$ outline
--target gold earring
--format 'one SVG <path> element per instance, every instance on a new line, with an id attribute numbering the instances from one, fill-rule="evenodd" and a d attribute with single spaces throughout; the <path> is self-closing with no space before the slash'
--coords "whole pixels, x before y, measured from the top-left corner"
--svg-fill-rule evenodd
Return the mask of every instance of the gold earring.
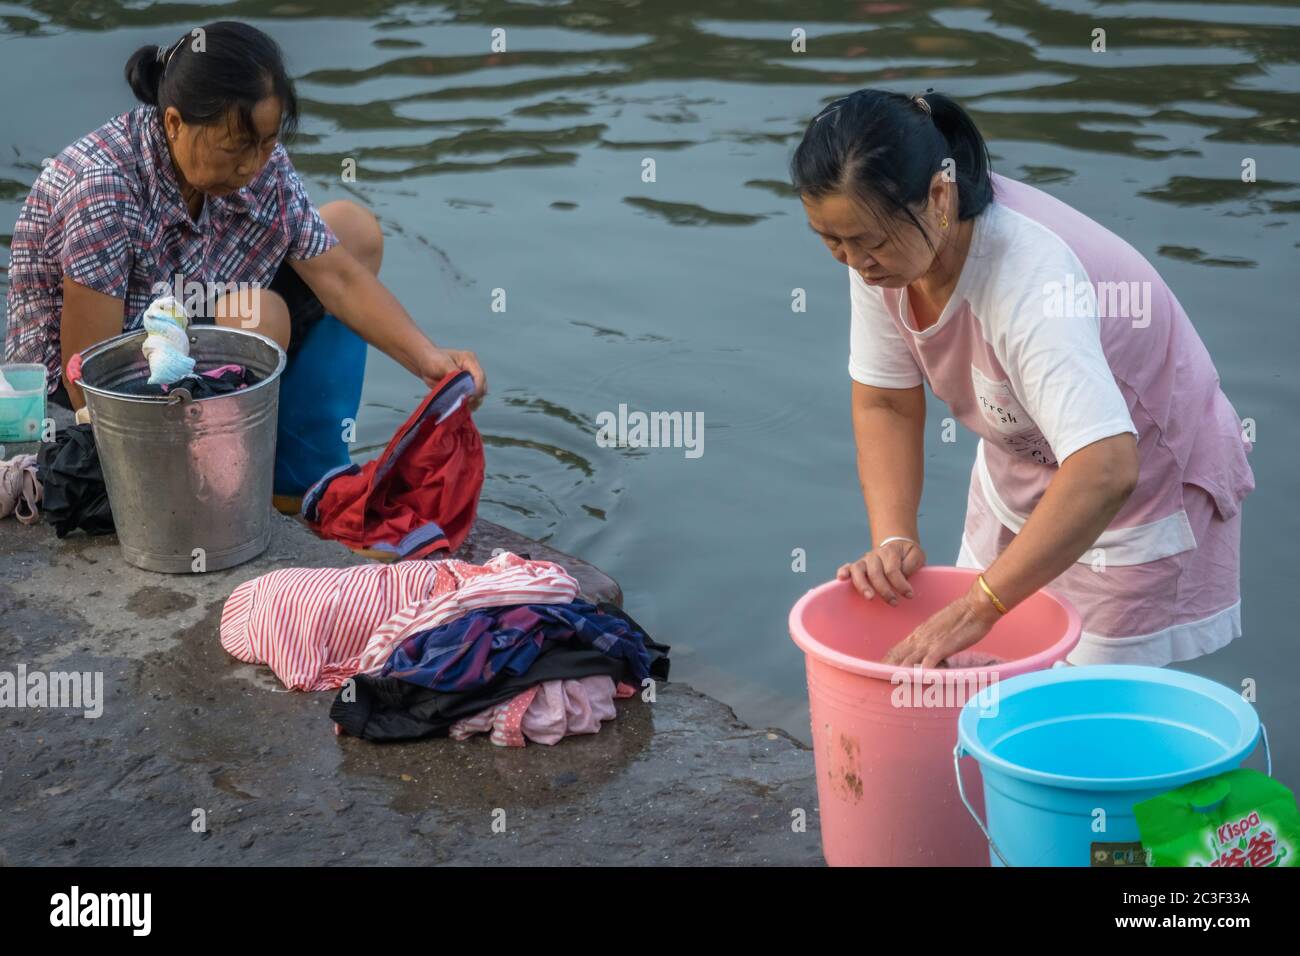
<path id="1" fill-rule="evenodd" d="M 946 230 L 949 225 L 949 221 L 945 212 L 942 216 L 940 223 L 940 229 Z"/>

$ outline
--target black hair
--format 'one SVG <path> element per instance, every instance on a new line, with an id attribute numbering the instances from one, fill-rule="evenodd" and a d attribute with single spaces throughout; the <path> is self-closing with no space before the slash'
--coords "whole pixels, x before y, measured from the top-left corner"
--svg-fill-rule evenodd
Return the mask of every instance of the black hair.
<path id="1" fill-rule="evenodd" d="M 240 131 L 250 138 L 257 138 L 251 114 L 256 104 L 272 94 L 279 99 L 282 107 L 280 134 L 286 140 L 297 130 L 298 104 L 293 84 L 287 72 L 279 46 L 270 36 L 247 24 L 235 21 L 218 21 L 189 32 L 166 47 L 146 46 L 137 50 L 126 63 L 125 78 L 139 101 L 158 107 L 160 115 L 168 107 L 176 107 L 185 123 L 209 126 L 222 123 L 233 108 Z"/>
<path id="2" fill-rule="evenodd" d="M 881 90 L 861 89 L 829 104 L 809 124 L 790 164 L 791 179 L 800 196 L 816 199 L 838 192 L 855 196 L 888 223 L 901 215 L 925 233 L 912 207 L 927 202 L 931 181 L 948 157 L 954 160 L 958 197 L 958 219 L 965 220 L 979 215 L 993 199 L 990 158 L 984 139 L 968 113 L 950 97 L 930 91 L 918 98 Z"/>

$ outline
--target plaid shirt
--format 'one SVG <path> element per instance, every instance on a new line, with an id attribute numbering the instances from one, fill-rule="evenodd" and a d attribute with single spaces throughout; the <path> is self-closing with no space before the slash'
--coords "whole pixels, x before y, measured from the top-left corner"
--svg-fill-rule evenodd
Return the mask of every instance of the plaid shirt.
<path id="1" fill-rule="evenodd" d="M 48 369 L 51 393 L 61 377 L 60 321 L 65 278 L 123 301 L 123 333 L 137 328 L 158 284 L 233 283 L 267 286 L 285 258 L 304 260 L 328 251 L 338 240 L 316 211 L 282 144 L 251 183 L 226 197 L 207 196 L 197 223 L 192 221 L 179 189 L 156 107 L 142 106 L 117 117 L 65 149 L 39 174 L 22 208 L 12 237 L 7 306 L 6 358 L 10 361 L 43 363 Z"/>

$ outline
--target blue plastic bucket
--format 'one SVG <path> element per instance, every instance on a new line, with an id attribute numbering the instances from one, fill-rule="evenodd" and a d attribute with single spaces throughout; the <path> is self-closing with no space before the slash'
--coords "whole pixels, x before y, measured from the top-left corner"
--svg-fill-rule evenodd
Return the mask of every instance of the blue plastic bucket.
<path id="1" fill-rule="evenodd" d="M 1140 865 L 1144 862 L 1133 805 L 1196 780 L 1239 767 L 1261 739 L 1262 727 L 1254 709 L 1233 690 L 1196 675 L 1153 667 L 1122 665 L 1095 665 L 1030 673 L 1000 681 L 966 703 L 959 716 L 954 762 L 960 789 L 959 758 L 968 754 L 980 763 L 988 827 L 976 817 L 990 843 L 991 864 L 1020 866 Z"/>

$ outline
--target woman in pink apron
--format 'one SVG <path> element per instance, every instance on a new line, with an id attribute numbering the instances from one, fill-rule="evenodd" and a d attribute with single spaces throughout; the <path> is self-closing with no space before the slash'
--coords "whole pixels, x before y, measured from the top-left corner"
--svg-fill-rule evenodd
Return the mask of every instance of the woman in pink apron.
<path id="1" fill-rule="evenodd" d="M 980 640 L 998 618 L 1046 584 L 1072 601 L 1083 616 L 1083 636 L 1070 662 L 1167 664 L 1213 652 L 1240 635 L 1239 562 L 1241 503 L 1254 486 L 1242 425 L 1221 388 L 1213 362 L 1180 304 L 1152 266 L 1124 240 L 1048 194 L 992 173 L 985 142 L 965 110 L 946 97 L 861 90 L 834 102 L 811 121 L 791 165 L 810 225 L 848 271 L 852 308 L 849 363 L 859 474 L 872 532 L 871 550 L 838 571 L 865 595 L 895 604 L 912 596 L 907 578 L 926 561 L 916 528 L 924 465 L 925 383 L 980 440 L 972 474 L 959 565 L 983 571 L 967 594 L 930 618 L 888 653 L 887 664 L 934 666 Z"/>

